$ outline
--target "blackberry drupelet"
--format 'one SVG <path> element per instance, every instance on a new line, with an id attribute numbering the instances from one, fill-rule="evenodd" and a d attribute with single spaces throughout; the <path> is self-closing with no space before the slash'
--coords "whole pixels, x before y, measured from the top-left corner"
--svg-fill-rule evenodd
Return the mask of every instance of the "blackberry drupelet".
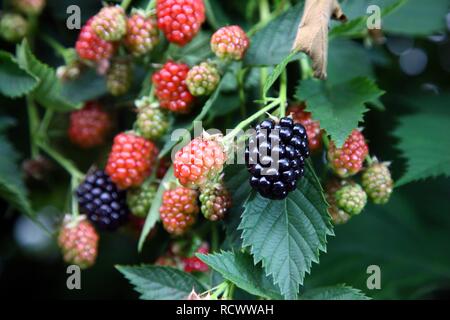
<path id="1" fill-rule="evenodd" d="M 288 117 L 284 117 L 277 122 L 271 119 L 266 119 L 256 126 L 255 130 L 255 134 L 250 137 L 246 149 L 245 157 L 247 168 L 251 175 L 250 180 L 251 186 L 259 192 L 263 197 L 275 200 L 280 200 L 286 198 L 288 193 L 296 189 L 298 179 L 304 175 L 304 161 L 309 155 L 309 149 L 306 130 L 301 124 L 293 122 L 292 118 Z"/>
<path id="2" fill-rule="evenodd" d="M 128 217 L 129 211 L 126 200 L 126 191 L 120 191 L 107 174 L 101 170 L 97 170 L 87 176 L 84 182 L 76 190 L 80 211 L 87 214 L 88 218 L 97 226 L 100 228 L 110 230 L 115 230 L 126 222 Z"/>

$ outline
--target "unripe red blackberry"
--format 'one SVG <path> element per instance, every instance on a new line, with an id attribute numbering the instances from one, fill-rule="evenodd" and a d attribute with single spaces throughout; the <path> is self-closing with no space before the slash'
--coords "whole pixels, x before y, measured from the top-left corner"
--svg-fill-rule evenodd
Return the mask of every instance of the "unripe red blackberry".
<path id="1" fill-rule="evenodd" d="M 349 183 L 345 180 L 331 179 L 325 184 L 325 193 L 326 199 L 329 205 L 328 211 L 332 219 L 333 223 L 337 225 L 345 223 L 350 219 L 351 215 L 343 210 L 337 206 L 335 195 L 338 190 Z"/>
<path id="2" fill-rule="evenodd" d="M 138 133 L 147 139 L 153 140 L 161 138 L 165 134 L 169 128 L 169 118 L 167 112 L 159 107 L 159 103 L 153 101 L 148 97 L 143 97 L 135 102 L 135 104 L 138 109 L 137 121 Z"/>
<path id="3" fill-rule="evenodd" d="M 97 102 L 91 101 L 86 103 L 82 110 L 73 111 L 70 115 L 70 124 L 68 130 L 68 135 L 71 142 L 83 148 L 90 148 L 103 144 L 111 128 L 111 119 L 108 113 L 103 110 L 102 106 Z"/>
<path id="4" fill-rule="evenodd" d="M 367 196 L 365 192 L 359 184 L 355 183 L 350 183 L 337 190 L 335 194 L 336 203 L 338 207 L 351 215 L 356 215 L 362 212 L 367 202 Z"/>
<path id="5" fill-rule="evenodd" d="M 187 145 L 177 152 L 174 159 L 174 175 L 182 185 L 190 187 L 198 187 L 203 186 L 216 177 L 222 172 L 224 164 L 226 160 L 226 154 L 223 146 L 219 140 L 213 136 L 209 137 L 203 136 L 194 139 Z"/>
<path id="6" fill-rule="evenodd" d="M 74 219 L 71 215 L 66 215 L 58 236 L 58 244 L 62 251 L 63 257 L 66 263 L 79 265 L 78 266 L 83 269 L 92 266 L 95 262 L 97 256 L 97 252 L 99 236 L 93 226 L 88 221 L 85 216 L 80 216 Z"/>
<path id="7" fill-rule="evenodd" d="M 207 243 L 203 243 L 196 251 L 193 256 L 184 258 L 182 260 L 183 267 L 184 271 L 189 273 L 196 272 L 207 272 L 209 269 L 208 265 L 206 264 L 201 260 L 197 257 L 194 255 L 197 253 L 204 254 L 208 254 L 209 252 L 209 246 Z"/>
<path id="8" fill-rule="evenodd" d="M 160 216 L 165 230 L 170 233 L 176 235 L 181 235 L 188 231 L 195 222 L 199 211 L 197 200 L 198 193 L 195 190 L 184 187 L 176 187 L 175 189 L 171 189 L 164 192 L 160 209 Z"/>
<path id="9" fill-rule="evenodd" d="M 39 15 L 42 11 L 45 6 L 46 2 L 45 0 L 12 0 L 12 4 L 15 9 L 26 15 L 32 16 L 35 15 Z"/>
<path id="10" fill-rule="evenodd" d="M 127 28 L 126 16 L 124 10 L 118 5 L 110 6 L 104 7 L 93 17 L 92 22 L 92 28 L 96 35 L 102 39 L 111 42 L 120 40 L 124 36 L 126 32 Z"/>
<path id="11" fill-rule="evenodd" d="M 153 50 L 155 46 L 159 43 L 159 31 L 156 25 L 156 19 L 151 16 L 146 16 L 145 13 L 138 11 L 131 16 L 127 20 L 127 32 L 124 41 L 125 45 L 130 53 L 131 53 L 135 56 L 138 56 L 146 54 Z"/>
<path id="12" fill-rule="evenodd" d="M 336 148 L 335 144 L 331 140 L 327 155 L 329 165 L 335 174 L 340 177 L 345 178 L 356 174 L 361 171 L 365 159 L 369 152 L 367 144 L 363 135 L 359 130 L 354 129 L 341 148 Z"/>
<path id="13" fill-rule="evenodd" d="M 102 60 L 109 59 L 114 53 L 116 49 L 116 45 L 113 43 L 104 40 L 97 36 L 91 27 L 92 21 L 91 17 L 82 28 L 80 32 L 77 40 L 75 45 L 76 51 L 79 57 L 83 59 L 96 62 L 100 62 Z"/>
<path id="14" fill-rule="evenodd" d="M 189 90 L 192 95 L 195 96 L 209 95 L 215 90 L 220 81 L 220 75 L 217 69 L 213 64 L 206 62 L 202 62 L 202 63 L 191 68 L 187 74 L 186 83 Z"/>
<path id="15" fill-rule="evenodd" d="M 214 182 L 216 183 L 211 183 L 200 189 L 200 194 L 199 198 L 201 205 L 201 211 L 206 219 L 213 221 L 222 220 L 225 216 L 226 213 L 231 206 L 231 196 L 224 184 L 219 182 Z"/>
<path id="16" fill-rule="evenodd" d="M 119 188 L 124 189 L 140 186 L 150 174 L 154 164 L 158 151 L 157 147 L 152 142 L 145 139 L 132 133 L 120 133 L 114 138 L 114 142 L 107 162 L 106 173 L 110 176 L 112 181 L 117 184 Z"/>
<path id="17" fill-rule="evenodd" d="M 161 69 L 153 74 L 152 79 L 153 84 L 155 87 L 155 94 L 159 101 L 161 107 L 177 113 L 188 113 L 194 101 L 192 94 L 189 91 L 186 84 L 186 79 L 189 68 L 186 64 L 173 62 L 174 61 L 168 61 Z"/>
<path id="18" fill-rule="evenodd" d="M 157 190 L 157 186 L 154 184 L 144 184 L 139 187 L 127 190 L 127 204 L 130 209 L 131 213 L 138 217 L 142 218 L 146 217 L 149 211 Z"/>
<path id="19" fill-rule="evenodd" d="M 362 185 L 367 194 L 372 201 L 376 204 L 383 204 L 387 203 L 393 190 L 393 181 L 388 167 L 389 163 L 380 163 L 375 159 L 373 163 L 363 172 L 362 179 Z"/>
<path id="20" fill-rule="evenodd" d="M 313 152 L 319 151 L 322 147 L 322 131 L 320 125 L 318 121 L 314 121 L 311 117 L 311 113 L 305 111 L 305 104 L 293 104 L 287 109 L 286 113 L 292 115 L 294 122 L 302 124 L 305 128 L 307 132 L 310 151 Z"/>
<path id="21" fill-rule="evenodd" d="M 222 59 L 240 60 L 244 57 L 245 53 L 249 46 L 250 41 L 245 32 L 238 26 L 235 25 L 231 26 L 226 26 L 221 28 L 214 33 L 211 39 L 211 49 L 215 54 L 218 57 Z"/>
<path id="22" fill-rule="evenodd" d="M 108 70 L 106 77 L 106 82 L 107 88 L 110 94 L 114 96 L 124 95 L 129 89 L 132 83 L 132 66 L 130 62 L 124 59 L 116 59 L 111 65 Z"/>
<path id="23" fill-rule="evenodd" d="M 12 13 L 4 13 L 0 18 L 0 36 L 5 40 L 9 42 L 17 42 L 23 39 L 27 35 L 29 27 L 27 20 L 23 18 L 20 14 Z"/>
<path id="24" fill-rule="evenodd" d="M 156 6 L 158 26 L 163 32 L 170 43 L 171 42 L 183 46 L 190 42 L 199 31 L 202 24 L 205 20 L 205 9 L 203 0 L 157 0 Z"/>

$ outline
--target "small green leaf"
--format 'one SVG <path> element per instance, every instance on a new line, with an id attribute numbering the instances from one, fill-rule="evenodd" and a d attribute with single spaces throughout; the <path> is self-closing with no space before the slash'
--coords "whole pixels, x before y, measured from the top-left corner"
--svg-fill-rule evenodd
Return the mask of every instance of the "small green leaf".
<path id="1" fill-rule="evenodd" d="M 274 69 L 270 75 L 267 78 L 264 84 L 263 89 L 263 97 L 266 97 L 269 90 L 285 69 L 288 63 L 291 62 L 298 53 L 296 52 L 292 52 L 286 56 Z"/>
<path id="2" fill-rule="evenodd" d="M 268 299 L 281 299 L 282 297 L 279 290 L 265 274 L 261 264 L 254 265 L 253 260 L 250 254 L 242 252 L 229 252 L 223 251 L 220 253 L 206 255 L 200 254 L 196 254 L 200 259 L 222 275 L 226 279 L 232 282 L 237 286 L 253 295 L 262 297 Z"/>
<path id="3" fill-rule="evenodd" d="M 299 296 L 299 300 L 370 300 L 366 295 L 359 290 L 348 286 L 341 285 L 339 286 L 335 286 L 315 288 L 310 290 L 308 290 Z"/>
<path id="4" fill-rule="evenodd" d="M 302 2 L 289 9 L 284 13 L 270 22 L 262 29 L 256 32 L 250 40 L 250 46 L 246 54 L 244 62 L 247 65 L 275 65 L 280 63 L 284 58 L 290 54 L 295 37 L 297 28 L 301 18 L 303 10 L 303 4 Z"/>
<path id="5" fill-rule="evenodd" d="M 448 128 L 450 128 L 450 116 L 437 113 L 435 114 L 418 114 L 402 117 L 399 126 L 394 134 L 400 140 L 398 146 L 407 160 L 407 173 L 395 184 L 398 186 L 414 181 L 434 177 L 441 175 L 450 176 L 450 139 L 448 139 Z"/>
<path id="6" fill-rule="evenodd" d="M 200 282 L 191 275 L 177 269 L 171 267 L 167 267 L 148 265 L 142 265 L 140 266 L 116 266 L 116 269 L 124 275 L 130 282 L 134 286 L 136 291 L 141 294 L 140 299 L 145 300 L 181 300 L 186 299 L 191 291 L 194 290 L 198 293 L 204 292 L 206 290 Z"/>
<path id="7" fill-rule="evenodd" d="M 138 251 L 140 252 L 142 249 L 145 241 L 148 235 L 151 230 L 159 220 L 160 216 L 159 213 L 159 209 L 161 205 L 162 201 L 162 197 L 165 190 L 166 181 L 167 182 L 174 179 L 173 172 L 173 167 L 171 166 L 166 173 L 158 187 L 158 189 L 156 193 L 149 212 L 146 217 L 145 223 L 140 236 L 138 244 Z"/>
<path id="8" fill-rule="evenodd" d="M 4 199 L 16 209 L 32 217 L 35 216 L 27 197 L 27 192 L 21 176 L 21 171 L 17 164 L 19 157 L 13 146 L 8 142 L 4 136 L 0 135 L 0 155 L 1 153 L 0 162 L 0 197 Z"/>
<path id="9" fill-rule="evenodd" d="M 238 229 L 241 220 L 240 218 L 244 210 L 244 204 L 248 198 L 252 190 L 248 180 L 249 180 L 249 175 L 245 165 L 230 165 L 225 168 L 225 173 L 224 178 L 226 186 L 231 193 L 233 202 L 232 206 L 229 210 L 228 217 L 224 222 L 226 227 L 227 241 L 232 244 L 235 248 L 239 249 L 242 245 L 242 241 L 241 237 L 242 231 Z"/>
<path id="10" fill-rule="evenodd" d="M 32 91 L 36 87 L 38 83 L 38 79 L 31 74 L 21 68 L 17 63 L 12 55 L 8 52 L 0 51 L 0 93 L 8 97 L 14 98 L 22 96 Z"/>
<path id="11" fill-rule="evenodd" d="M 300 180 L 297 189 L 290 193 L 286 199 L 277 201 L 266 199 L 253 192 L 245 205 L 245 210 L 242 215 L 242 219 L 239 229 L 243 230 L 243 247 L 250 247 L 256 263 L 262 262 L 267 275 L 272 275 L 275 283 L 279 286 L 284 297 L 288 299 L 296 299 L 300 284 L 302 284 L 306 272 L 310 272 L 312 262 L 318 262 L 319 252 L 326 250 L 326 236 L 333 234 L 332 228 L 321 186 L 308 161 L 305 177 Z"/>
<path id="12" fill-rule="evenodd" d="M 17 46 L 17 51 L 16 53 L 17 61 L 21 67 L 26 70 L 31 74 L 32 74 L 40 80 L 39 84 L 34 91 L 34 95 L 37 101 L 44 107 L 59 111 L 69 111 L 78 108 L 78 105 L 70 101 L 65 97 L 62 96 L 61 91 L 62 90 L 60 82 L 56 76 L 54 69 L 43 63 L 38 60 L 31 51 L 27 42 L 23 40 L 22 44 Z"/>
<path id="13" fill-rule="evenodd" d="M 319 121 L 321 126 L 331 137 L 338 147 L 342 146 L 346 139 L 355 128 L 357 128 L 359 123 L 363 121 L 363 115 L 367 110 L 365 104 L 374 101 L 384 93 L 372 80 L 365 78 L 354 78 L 352 80 L 334 85 L 328 85 L 327 82 L 310 79 L 302 81 L 297 88 L 296 97 L 301 100 L 306 101 L 307 105 L 307 111 L 312 112 L 312 118 Z"/>

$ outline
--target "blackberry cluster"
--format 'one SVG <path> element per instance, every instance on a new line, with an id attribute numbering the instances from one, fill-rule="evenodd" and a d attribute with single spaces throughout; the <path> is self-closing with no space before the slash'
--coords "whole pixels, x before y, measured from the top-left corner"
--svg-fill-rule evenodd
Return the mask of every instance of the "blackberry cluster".
<path id="1" fill-rule="evenodd" d="M 245 157 L 247 168 L 251 175 L 250 182 L 251 186 L 259 192 L 263 197 L 275 200 L 280 200 L 286 198 L 288 193 L 296 189 L 298 179 L 304 175 L 304 161 L 309 155 L 309 150 L 306 129 L 300 124 L 295 122 L 289 117 L 285 117 L 280 119 L 277 123 L 271 119 L 266 119 L 256 126 L 256 133 L 250 137 L 246 149 Z"/>
<path id="2" fill-rule="evenodd" d="M 107 174 L 101 170 L 97 170 L 87 176 L 84 182 L 76 190 L 80 211 L 87 214 L 88 218 L 96 225 L 100 228 L 113 231 L 126 222 L 128 217 L 129 211 L 127 204 L 125 191 L 120 191 Z"/>

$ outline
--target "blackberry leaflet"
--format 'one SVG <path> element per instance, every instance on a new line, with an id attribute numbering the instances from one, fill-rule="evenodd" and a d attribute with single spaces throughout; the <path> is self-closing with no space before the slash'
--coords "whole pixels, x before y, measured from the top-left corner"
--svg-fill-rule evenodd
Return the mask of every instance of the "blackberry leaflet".
<path id="1" fill-rule="evenodd" d="M 309 149 L 306 130 L 301 124 L 295 122 L 289 117 L 285 117 L 276 122 L 271 119 L 266 119 L 256 126 L 255 130 L 255 134 L 250 137 L 246 148 L 245 155 L 246 164 L 251 176 L 250 181 L 251 186 L 259 192 L 263 197 L 275 200 L 280 200 L 286 198 L 288 193 L 296 189 L 298 180 L 304 175 L 304 161 L 309 155 Z"/>
<path id="2" fill-rule="evenodd" d="M 78 187 L 76 192 L 80 209 L 84 213 L 86 213 L 88 217 L 94 224 L 103 229 L 114 230 L 126 222 L 128 217 L 129 211 L 126 200 L 126 191 L 120 191 L 107 174 L 101 170 L 97 170 L 87 176 L 84 182 Z"/>

